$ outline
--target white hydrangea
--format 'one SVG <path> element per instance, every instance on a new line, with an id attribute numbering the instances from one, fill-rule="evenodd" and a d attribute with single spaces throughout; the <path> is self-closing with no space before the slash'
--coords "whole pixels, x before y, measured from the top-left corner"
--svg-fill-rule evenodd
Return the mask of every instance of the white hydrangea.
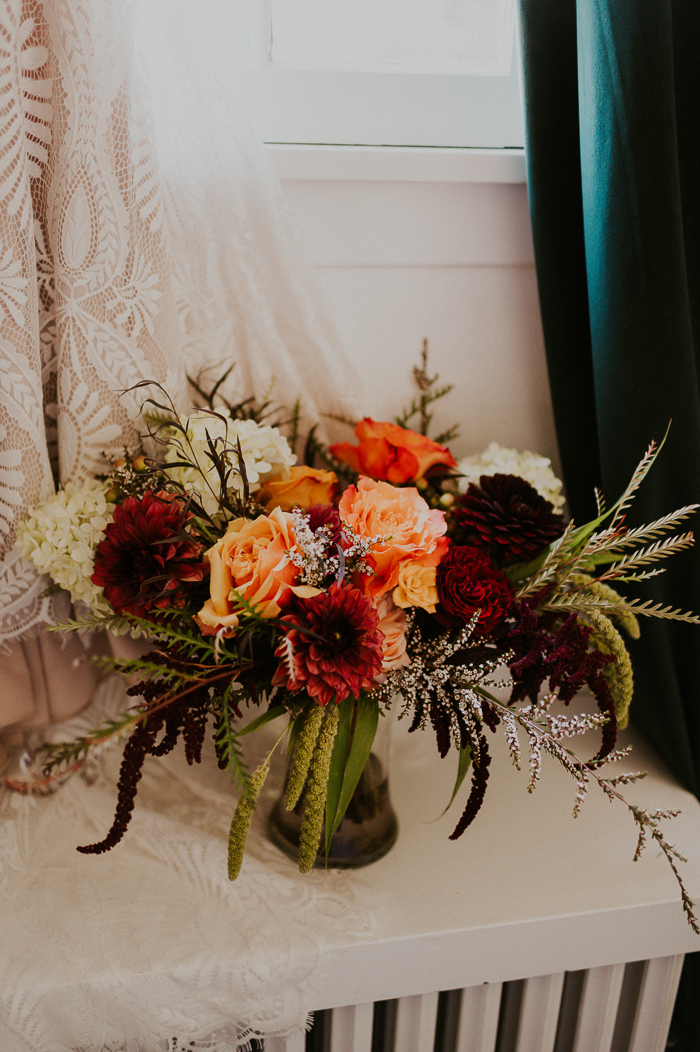
<path id="1" fill-rule="evenodd" d="M 208 454 L 207 433 L 216 444 L 219 452 L 227 451 L 227 458 L 233 469 L 230 478 L 230 487 L 242 495 L 243 482 L 238 470 L 236 444 L 239 440 L 251 493 L 255 492 L 273 477 L 289 478 L 289 468 L 297 461 L 285 437 L 275 428 L 248 420 L 232 419 L 228 410 L 217 408 L 215 415 L 205 411 L 198 411 L 182 421 L 187 431 L 187 441 L 180 432 L 172 429 L 169 436 L 170 442 L 165 459 L 167 464 L 187 459 L 198 466 L 169 468 L 167 473 L 173 480 L 196 492 L 205 511 L 211 516 L 218 510 L 219 480 Z"/>
<path id="2" fill-rule="evenodd" d="M 41 573 L 47 573 L 57 585 L 69 592 L 73 602 L 82 601 L 96 613 L 103 614 L 113 613 L 100 588 L 92 583 L 91 578 L 94 568 L 94 555 L 96 547 L 105 535 L 105 528 L 113 519 L 115 505 L 107 500 L 108 485 L 104 482 L 90 479 L 78 485 L 70 483 L 42 504 L 31 510 L 19 529 L 16 546 L 22 556 L 32 561 Z"/>
<path id="3" fill-rule="evenodd" d="M 559 509 L 565 502 L 565 497 L 561 494 L 562 482 L 555 476 L 549 459 L 526 450 L 522 452 L 492 442 L 485 452 L 463 458 L 458 464 L 458 470 L 464 477 L 458 480 L 459 492 L 466 492 L 470 481 L 478 484 L 480 476 L 500 473 L 520 476 L 531 484 L 539 494 Z"/>

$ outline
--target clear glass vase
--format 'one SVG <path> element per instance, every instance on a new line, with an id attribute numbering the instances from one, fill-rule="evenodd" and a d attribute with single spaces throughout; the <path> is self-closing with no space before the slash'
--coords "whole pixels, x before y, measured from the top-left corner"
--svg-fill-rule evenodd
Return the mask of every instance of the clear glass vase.
<path id="1" fill-rule="evenodd" d="M 389 771 L 393 717 L 388 713 L 380 719 L 372 750 L 341 823 L 331 838 L 329 852 L 325 853 L 325 828 L 322 833 L 316 866 L 334 868 L 358 868 L 379 860 L 391 849 L 398 835 L 398 823 L 389 795 Z M 285 807 L 283 792 L 274 803 L 268 822 L 268 830 L 271 841 L 291 858 L 297 859 L 300 839 L 303 805 L 303 793 L 295 809 L 289 812 Z"/>

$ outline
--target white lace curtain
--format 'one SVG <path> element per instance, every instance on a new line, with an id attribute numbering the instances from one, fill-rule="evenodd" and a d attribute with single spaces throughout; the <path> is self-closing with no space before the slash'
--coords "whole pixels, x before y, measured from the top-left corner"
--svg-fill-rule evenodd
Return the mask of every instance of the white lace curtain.
<path id="1" fill-rule="evenodd" d="M 186 407 L 185 371 L 207 371 L 211 380 L 235 361 L 231 394 L 277 394 L 288 403 L 299 397 L 307 421 L 323 411 L 355 412 L 356 380 L 318 306 L 310 272 L 300 263 L 280 192 L 242 112 L 226 67 L 226 35 L 214 19 L 221 6 L 206 0 L 76 0 L 0 0 L 0 643 L 0 727 L 29 725 L 70 715 L 82 701 L 77 690 L 57 690 L 45 673 L 56 670 L 53 637 L 26 640 L 55 615 L 46 584 L 13 550 L 17 522 L 60 483 L 104 471 L 104 454 L 137 442 L 136 401 L 120 393 L 142 378 L 162 382 L 181 409 Z M 140 34 L 146 64 L 136 63 L 135 32 Z M 61 658 L 64 667 L 76 657 L 70 649 Z"/>

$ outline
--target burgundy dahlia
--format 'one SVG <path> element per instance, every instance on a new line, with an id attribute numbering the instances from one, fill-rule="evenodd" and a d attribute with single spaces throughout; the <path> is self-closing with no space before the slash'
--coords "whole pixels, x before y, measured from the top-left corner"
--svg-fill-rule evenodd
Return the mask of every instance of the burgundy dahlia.
<path id="1" fill-rule="evenodd" d="M 479 487 L 471 482 L 467 492 L 459 498 L 454 512 L 455 520 L 467 533 L 470 544 L 488 548 L 496 561 L 501 565 L 512 562 L 525 562 L 534 557 L 564 532 L 565 524 L 562 515 L 555 512 L 552 504 L 540 495 L 530 483 L 515 475 L 495 474 L 491 476 L 481 475 Z"/>
<path id="2" fill-rule="evenodd" d="M 481 613 L 474 631 L 475 636 L 490 634 L 506 617 L 512 604 L 514 593 L 511 585 L 503 573 L 492 565 L 486 552 L 481 549 L 462 545 L 452 545 L 437 569 L 437 587 L 440 603 L 439 614 L 445 616 L 454 624 L 467 624 L 478 609 Z"/>
<path id="3" fill-rule="evenodd" d="M 96 547 L 93 583 L 103 588 L 105 596 L 114 609 L 121 614 L 147 618 L 152 610 L 184 605 L 182 582 L 201 581 L 206 568 L 201 559 L 202 547 L 190 533 L 188 524 L 192 517 L 183 499 L 164 493 L 147 491 L 142 498 L 130 496 L 116 507 L 113 522 L 106 527 L 105 537 Z"/>
<path id="4" fill-rule="evenodd" d="M 341 537 L 341 523 L 339 511 L 333 504 L 314 504 L 307 509 L 307 515 L 310 529 L 315 533 L 320 527 L 326 527 L 328 531 L 330 539 L 335 543 L 340 543 Z"/>
<path id="5" fill-rule="evenodd" d="M 323 707 L 330 701 L 341 702 L 351 693 L 357 698 L 361 690 L 372 688 L 375 675 L 381 672 L 383 635 L 378 629 L 379 618 L 369 601 L 358 589 L 334 583 L 329 590 L 306 600 L 295 600 L 285 613 L 285 623 L 292 622 L 295 627 L 287 628 L 285 636 L 275 653 L 281 660 L 272 682 L 292 692 L 304 690 Z"/>

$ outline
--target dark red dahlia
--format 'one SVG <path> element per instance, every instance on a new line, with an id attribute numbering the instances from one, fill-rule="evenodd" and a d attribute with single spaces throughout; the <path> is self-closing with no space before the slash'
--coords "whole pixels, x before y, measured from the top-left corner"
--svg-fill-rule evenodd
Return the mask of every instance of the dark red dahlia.
<path id="1" fill-rule="evenodd" d="M 103 588 L 106 598 L 118 613 L 147 618 L 152 610 L 184 605 L 185 597 L 182 582 L 201 581 L 207 567 L 201 560 L 202 546 L 191 534 L 188 524 L 192 517 L 184 500 L 162 492 L 147 491 L 142 498 L 129 497 L 116 507 L 113 522 L 106 527 L 105 537 L 96 547 L 93 583 Z"/>
<path id="2" fill-rule="evenodd" d="M 491 476 L 481 475 L 479 487 L 470 482 L 467 492 L 458 499 L 454 512 L 455 521 L 467 532 L 468 543 L 489 549 L 494 559 L 501 565 L 514 562 L 525 562 L 534 557 L 564 532 L 565 524 L 563 516 L 555 512 L 552 504 L 541 496 L 529 482 L 515 475 L 497 474 Z"/>
<path id="3" fill-rule="evenodd" d="M 293 692 L 304 690 L 323 707 L 330 701 L 341 702 L 351 693 L 357 698 L 361 690 L 372 688 L 375 675 L 381 672 L 383 635 L 378 629 L 379 618 L 369 601 L 358 589 L 333 583 L 328 591 L 307 600 L 295 600 L 285 613 L 285 623 L 293 622 L 296 627 L 288 628 L 275 654 L 281 660 L 272 683 Z"/>
<path id="4" fill-rule="evenodd" d="M 311 506 L 307 509 L 307 513 L 310 529 L 315 533 L 321 526 L 326 527 L 329 531 L 329 536 L 334 543 L 340 543 L 341 537 L 341 523 L 339 511 L 333 504 L 316 504 Z"/>
<path id="5" fill-rule="evenodd" d="M 481 611 L 474 635 L 486 635 L 493 631 L 507 616 L 513 601 L 514 594 L 513 589 L 505 575 L 492 565 L 486 552 L 482 549 L 461 545 L 452 545 L 437 569 L 437 587 L 440 603 L 439 613 L 446 617 L 452 624 L 464 624 L 470 621 L 476 611 Z"/>

